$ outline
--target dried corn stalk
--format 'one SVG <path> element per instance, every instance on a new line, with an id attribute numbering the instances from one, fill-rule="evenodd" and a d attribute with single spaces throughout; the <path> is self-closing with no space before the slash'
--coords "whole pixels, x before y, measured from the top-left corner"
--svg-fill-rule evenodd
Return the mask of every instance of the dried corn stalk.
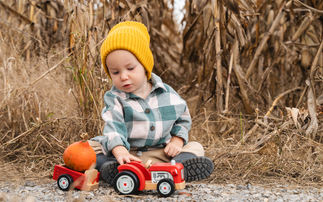
<path id="1" fill-rule="evenodd" d="M 196 105 L 202 106 L 213 98 L 216 108 L 220 109 L 223 102 L 236 107 L 236 103 L 231 103 L 234 93 L 238 94 L 240 103 L 243 104 L 244 112 L 253 113 L 253 108 L 260 104 L 271 104 L 274 98 L 283 92 L 300 87 L 305 87 L 305 80 L 309 77 L 313 59 L 317 53 L 317 49 L 322 39 L 322 32 L 321 11 L 317 8 L 321 8 L 323 4 L 319 0 L 312 3 L 301 1 L 250 1 L 244 0 L 238 1 L 224 0 L 220 10 L 210 9 L 210 3 L 216 5 L 219 1 L 202 1 L 199 5 L 194 1 L 186 1 L 187 14 L 184 19 L 187 23 L 183 33 L 183 61 L 191 64 L 186 66 L 188 72 L 192 72 L 186 76 L 190 82 L 191 92 L 197 87 L 200 95 Z M 238 76 L 236 71 L 230 77 L 231 85 L 223 86 L 222 80 L 226 81 L 230 72 L 229 63 L 234 42 L 237 38 L 238 42 L 239 63 L 242 68 Z M 283 97 L 277 105 L 296 105 L 302 94 L 293 93 L 287 97 Z M 204 73 L 209 65 L 220 72 L 209 74 L 213 78 L 208 78 Z M 226 100 L 220 101 L 223 97 L 223 93 L 233 86 L 241 87 L 229 91 L 232 96 L 226 96 Z M 322 52 L 318 52 L 316 68 L 322 66 Z M 213 27 L 220 27 L 215 32 L 219 31 L 220 36 L 209 35 Z M 220 13 L 220 19 L 209 20 L 211 11 L 215 17 Z M 214 47 L 217 52 L 206 52 L 207 47 Z M 249 100 L 249 104 L 242 102 L 247 96 Z M 204 86 L 216 86 L 216 88 L 208 88 Z M 247 84 L 245 90 L 241 85 Z M 223 67 L 222 73 L 219 67 Z M 257 65 L 259 70 L 255 71 Z M 208 83 L 210 80 L 213 84 Z"/>

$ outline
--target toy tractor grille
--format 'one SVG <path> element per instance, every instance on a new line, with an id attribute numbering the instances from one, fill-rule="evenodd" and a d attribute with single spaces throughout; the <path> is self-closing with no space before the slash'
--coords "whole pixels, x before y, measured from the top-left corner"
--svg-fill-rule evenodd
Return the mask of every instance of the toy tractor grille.
<path id="1" fill-rule="evenodd" d="M 171 173 L 163 171 L 152 171 L 151 173 L 151 177 L 152 183 L 157 183 L 162 179 L 169 179 L 173 180 L 173 175 L 172 177 Z"/>

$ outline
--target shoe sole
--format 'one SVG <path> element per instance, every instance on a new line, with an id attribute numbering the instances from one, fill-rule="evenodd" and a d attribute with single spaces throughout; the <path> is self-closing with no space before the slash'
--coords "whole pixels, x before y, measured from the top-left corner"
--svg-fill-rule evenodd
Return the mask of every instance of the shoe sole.
<path id="1" fill-rule="evenodd" d="M 214 165 L 212 161 L 209 158 L 205 157 L 195 157 L 182 162 L 182 163 L 184 167 L 184 177 L 186 182 L 197 181 L 199 181 L 206 178 L 211 175 L 214 169 Z"/>
<path id="2" fill-rule="evenodd" d="M 105 163 L 101 166 L 100 171 L 100 175 L 103 180 L 111 185 L 112 185 L 114 177 L 115 177 L 118 172 L 118 171 L 117 167 L 119 166 L 118 162 L 108 162 L 110 163 Z"/>

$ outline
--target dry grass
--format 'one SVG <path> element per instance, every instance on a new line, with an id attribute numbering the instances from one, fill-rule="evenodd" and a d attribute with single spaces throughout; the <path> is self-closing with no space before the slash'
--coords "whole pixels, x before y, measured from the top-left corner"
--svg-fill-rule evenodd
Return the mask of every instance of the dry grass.
<path id="1" fill-rule="evenodd" d="M 194 120 L 191 135 L 191 139 L 195 139 L 203 143 L 205 147 L 207 155 L 214 161 L 216 169 L 208 181 L 211 183 L 241 183 L 243 184 L 248 182 L 260 184 L 277 183 L 287 183 L 296 184 L 304 186 L 322 186 L 322 166 L 323 145 L 317 140 L 312 140 L 306 137 L 304 133 L 297 129 L 290 116 L 281 117 L 280 121 L 278 120 L 265 124 L 260 117 L 243 117 L 239 120 L 239 114 L 230 118 L 217 114 L 218 113 L 203 110 Z M 319 126 L 319 133 L 322 134 L 323 127 Z M 319 118 L 319 122 L 323 121 L 322 114 Z M 306 109 L 300 115 L 307 114 Z M 239 129 L 242 121 L 242 131 Z M 201 137 L 200 133 L 207 134 Z"/>
<path id="2" fill-rule="evenodd" d="M 201 142 L 205 146 L 206 154 L 215 162 L 216 170 L 208 180 L 212 183 L 238 182 L 273 183 L 278 181 L 294 183 L 307 186 L 320 186 L 322 182 L 322 119 L 322 85 L 323 81 L 322 56 L 322 14 L 314 9 L 322 10 L 323 4 L 317 1 L 303 5 L 302 1 L 294 1 L 293 6 L 284 1 L 256 1 L 255 5 L 247 1 L 241 0 L 238 7 L 235 1 L 224 0 L 215 5 L 213 1 L 186 1 L 185 29 L 181 33 L 172 19 L 172 9 L 161 1 L 133 2 L 135 1 L 113 1 L 97 5 L 99 9 L 95 10 L 93 1 L 78 4 L 74 1 L 66 1 L 58 5 L 43 3 L 37 0 L 35 10 L 31 4 L 22 5 L 18 0 L 0 4 L 0 18 L 4 20 L 0 22 L 0 139 L 2 163 L 0 169 L 15 168 L 22 179 L 37 179 L 51 176 L 54 166 L 62 162 L 62 154 L 67 145 L 79 139 L 79 134 L 86 132 L 92 137 L 101 134 L 103 123 L 99 115 L 103 107 L 102 96 L 111 86 L 101 66 L 99 54 L 100 45 L 110 28 L 121 20 L 136 20 L 147 24 L 151 37 L 151 48 L 154 54 L 155 63 L 154 72 L 160 75 L 165 82 L 173 86 L 187 102 L 192 116 L 193 124 L 189 139 Z M 8 8 L 17 9 L 16 14 Z"/>
<path id="3" fill-rule="evenodd" d="M 57 63 L 58 58 L 49 60 L 43 57 L 36 57 L 31 60 L 29 64 L 14 51 L 13 46 L 18 48 L 16 43 L 10 43 L 9 35 L 3 35 L 1 43 L 0 53 L 1 57 L 0 61 L 1 79 L 1 121 L 1 133 L 2 157 L 8 163 L 12 161 L 20 166 L 16 167 L 27 177 L 32 176 L 40 170 L 45 170 L 57 163 L 61 162 L 60 155 L 70 140 L 71 134 L 65 133 L 70 130 L 68 125 L 64 128 L 56 127 L 58 125 L 72 124 L 71 120 L 58 123 L 62 120 L 77 118 L 78 111 L 77 104 L 74 97 L 69 93 L 71 80 L 62 67 L 57 71 L 51 72 L 33 85 L 30 85 L 45 72 Z M 18 41 L 21 36 L 13 31 L 11 36 L 14 41 Z M 9 29 L 9 27 L 3 26 L 1 27 Z M 48 173 L 41 175 L 48 175 Z"/>

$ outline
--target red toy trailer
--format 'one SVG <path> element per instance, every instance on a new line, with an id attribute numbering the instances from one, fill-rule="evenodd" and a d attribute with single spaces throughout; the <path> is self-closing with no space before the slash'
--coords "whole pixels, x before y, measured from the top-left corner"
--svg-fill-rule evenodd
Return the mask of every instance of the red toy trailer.
<path id="1" fill-rule="evenodd" d="M 138 191 L 147 190 L 157 190 L 160 195 L 164 197 L 167 197 L 173 194 L 174 190 L 181 189 L 185 189 L 184 170 L 183 165 L 172 160 L 171 163 L 156 163 L 152 165 L 150 160 L 145 165 L 139 162 L 133 161 L 129 163 L 118 166 L 119 173 L 115 176 L 114 181 L 114 188 L 117 193 L 124 194 L 134 194 Z"/>
<path id="2" fill-rule="evenodd" d="M 99 172 L 95 169 L 90 169 L 85 171 L 84 173 L 75 171 L 68 168 L 64 165 L 56 165 L 54 169 L 53 178 L 53 179 L 57 181 L 57 184 L 60 189 L 64 191 L 68 191 L 71 187 L 72 183 L 73 184 L 75 188 L 82 190 L 90 191 L 96 189 L 99 185 L 98 180 L 99 182 Z"/>

